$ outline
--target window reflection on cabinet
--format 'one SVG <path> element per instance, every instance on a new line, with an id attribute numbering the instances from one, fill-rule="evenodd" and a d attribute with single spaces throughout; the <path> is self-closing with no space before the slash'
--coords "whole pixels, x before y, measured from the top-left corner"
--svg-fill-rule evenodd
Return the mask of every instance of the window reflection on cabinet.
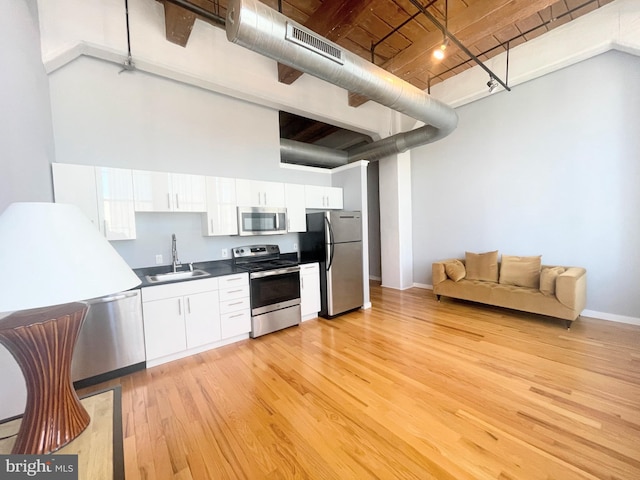
<path id="1" fill-rule="evenodd" d="M 207 236 L 226 235 L 237 235 L 238 231 L 236 200 L 236 186 L 235 179 L 231 178 L 213 177 L 206 177 L 206 189 L 207 205 L 206 212 L 202 217 L 203 235 Z"/>
<path id="2" fill-rule="evenodd" d="M 136 232 L 132 175 L 131 170 L 126 169 L 55 163 L 52 166 L 55 199 L 56 203 L 70 203 L 79 207 L 102 234 L 109 240 L 127 240 L 136 238 Z"/>

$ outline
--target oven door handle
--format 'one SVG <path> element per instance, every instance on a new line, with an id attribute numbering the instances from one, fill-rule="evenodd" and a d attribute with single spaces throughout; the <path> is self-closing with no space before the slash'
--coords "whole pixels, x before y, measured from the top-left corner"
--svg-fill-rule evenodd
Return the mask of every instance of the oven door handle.
<path id="1" fill-rule="evenodd" d="M 251 273 L 250 276 L 251 279 L 267 277 L 268 276 L 280 275 L 298 272 L 300 271 L 300 266 L 293 266 L 279 269 L 275 269 L 258 272 Z"/>

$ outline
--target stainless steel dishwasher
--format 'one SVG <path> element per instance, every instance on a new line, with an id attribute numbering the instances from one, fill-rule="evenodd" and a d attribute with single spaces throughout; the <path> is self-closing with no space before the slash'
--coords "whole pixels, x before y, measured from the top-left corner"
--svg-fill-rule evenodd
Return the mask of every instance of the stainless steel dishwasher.
<path id="1" fill-rule="evenodd" d="M 141 297 L 140 288 L 87 301 L 89 308 L 75 347 L 71 370 L 72 379 L 76 388 L 80 388 L 98 383 L 142 369 L 146 366 Z"/>

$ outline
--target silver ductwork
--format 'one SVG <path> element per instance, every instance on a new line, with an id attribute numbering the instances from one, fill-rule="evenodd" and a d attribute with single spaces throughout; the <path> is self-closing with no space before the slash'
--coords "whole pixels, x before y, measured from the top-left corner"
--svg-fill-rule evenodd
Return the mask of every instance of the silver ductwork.
<path id="1" fill-rule="evenodd" d="M 304 165 L 314 165 L 322 167 L 333 167 L 346 164 L 349 160 L 347 152 L 343 150 L 334 149 L 288 139 L 280 138 L 280 147 L 281 161 L 285 163 L 290 163 Z"/>
<path id="2" fill-rule="evenodd" d="M 334 166 L 361 159 L 375 160 L 444 138 L 456 128 L 458 117 L 453 109 L 414 86 L 307 29 L 257 0 L 229 0 L 226 23 L 226 34 L 228 40 L 287 65 L 341 87 L 351 92 L 359 94 L 426 124 L 410 132 L 401 133 L 345 152 L 346 158 L 333 157 Z M 283 155 L 291 161 L 291 146 L 286 143 L 280 148 Z M 317 151 L 308 152 L 308 156 L 323 155 Z M 300 146 L 296 144 L 296 150 L 300 153 Z"/>

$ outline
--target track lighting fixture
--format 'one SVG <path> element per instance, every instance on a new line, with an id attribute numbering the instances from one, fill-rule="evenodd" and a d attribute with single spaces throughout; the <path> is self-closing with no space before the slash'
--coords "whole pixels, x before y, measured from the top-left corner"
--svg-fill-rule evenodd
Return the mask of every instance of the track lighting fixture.
<path id="1" fill-rule="evenodd" d="M 490 76 L 490 80 L 487 83 L 488 88 L 489 86 L 489 93 L 493 93 L 496 89 L 498 87 L 498 83 L 495 78 L 491 77 Z"/>
<path id="2" fill-rule="evenodd" d="M 441 60 L 443 59 L 445 55 L 445 51 L 449 43 L 449 39 L 445 36 L 440 46 L 434 50 L 433 55 L 437 60 Z"/>

